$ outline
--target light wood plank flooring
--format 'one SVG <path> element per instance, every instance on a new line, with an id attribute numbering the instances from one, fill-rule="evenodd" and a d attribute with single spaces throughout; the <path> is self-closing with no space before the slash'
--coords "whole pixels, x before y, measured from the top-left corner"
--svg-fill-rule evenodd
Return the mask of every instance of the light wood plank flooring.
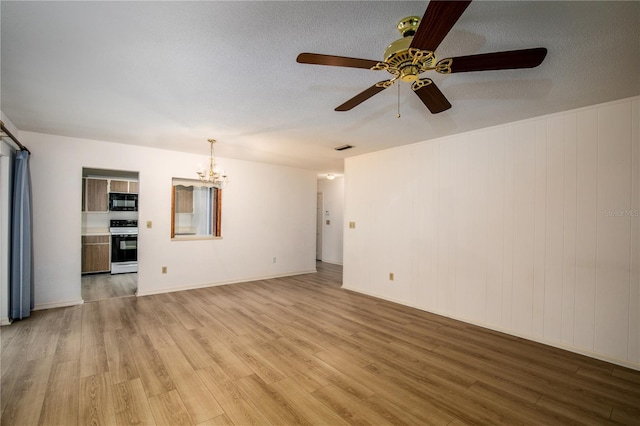
<path id="1" fill-rule="evenodd" d="M 2 328 L 2 383 L 1 403 L 2 425 L 144 424 L 179 425 L 398 424 L 546 424 L 640 424 L 640 372 L 624 368 L 341 289 L 341 267 L 319 263 L 319 273 L 151 296 L 110 299 L 68 308 L 34 312 L 30 318 Z"/>
<path id="2" fill-rule="evenodd" d="M 101 273 L 97 274 L 89 274 L 81 276 L 81 294 L 84 301 L 88 302 L 113 298 L 134 296 L 137 289 L 137 273 L 128 273 L 120 274 Z"/>

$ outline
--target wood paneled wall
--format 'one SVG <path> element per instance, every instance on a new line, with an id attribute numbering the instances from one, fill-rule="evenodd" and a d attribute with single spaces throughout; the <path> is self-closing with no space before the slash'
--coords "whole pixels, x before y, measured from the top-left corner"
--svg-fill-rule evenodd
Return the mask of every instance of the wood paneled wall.
<path id="1" fill-rule="evenodd" d="M 345 212 L 344 286 L 351 289 L 627 365 L 640 369 L 640 275 L 640 99 L 633 98 L 346 159 Z M 348 222 L 356 222 L 356 228 L 348 228 Z"/>

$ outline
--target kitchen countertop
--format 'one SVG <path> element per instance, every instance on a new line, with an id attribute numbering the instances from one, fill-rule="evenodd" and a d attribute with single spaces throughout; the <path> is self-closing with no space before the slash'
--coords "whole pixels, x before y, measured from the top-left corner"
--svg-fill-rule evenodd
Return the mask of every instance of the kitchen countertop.
<path id="1" fill-rule="evenodd" d="M 196 228 L 194 227 L 175 227 L 175 235 L 196 235 Z"/>
<path id="2" fill-rule="evenodd" d="M 109 228 L 82 228 L 82 235 L 85 236 L 106 235 L 110 235 L 110 233 Z"/>

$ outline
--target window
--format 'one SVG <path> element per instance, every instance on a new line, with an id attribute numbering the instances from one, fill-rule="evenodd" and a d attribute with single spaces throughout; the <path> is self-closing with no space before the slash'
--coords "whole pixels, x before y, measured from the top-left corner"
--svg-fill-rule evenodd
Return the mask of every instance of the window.
<path id="1" fill-rule="evenodd" d="M 171 225 L 171 239 L 197 239 L 221 237 L 221 189 L 204 185 L 199 181 L 173 178 L 172 182 Z"/>

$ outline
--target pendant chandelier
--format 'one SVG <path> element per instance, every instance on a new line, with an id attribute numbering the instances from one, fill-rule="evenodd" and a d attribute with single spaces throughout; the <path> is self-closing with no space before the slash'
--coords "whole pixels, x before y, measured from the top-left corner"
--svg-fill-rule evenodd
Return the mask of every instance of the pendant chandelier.
<path id="1" fill-rule="evenodd" d="M 216 139 L 207 139 L 210 144 L 210 156 L 209 169 L 205 171 L 201 171 L 197 172 L 199 176 L 201 182 L 205 184 L 220 188 L 224 186 L 228 181 L 228 177 L 223 170 L 221 173 L 218 169 L 214 160 L 214 143 L 216 143 Z"/>

